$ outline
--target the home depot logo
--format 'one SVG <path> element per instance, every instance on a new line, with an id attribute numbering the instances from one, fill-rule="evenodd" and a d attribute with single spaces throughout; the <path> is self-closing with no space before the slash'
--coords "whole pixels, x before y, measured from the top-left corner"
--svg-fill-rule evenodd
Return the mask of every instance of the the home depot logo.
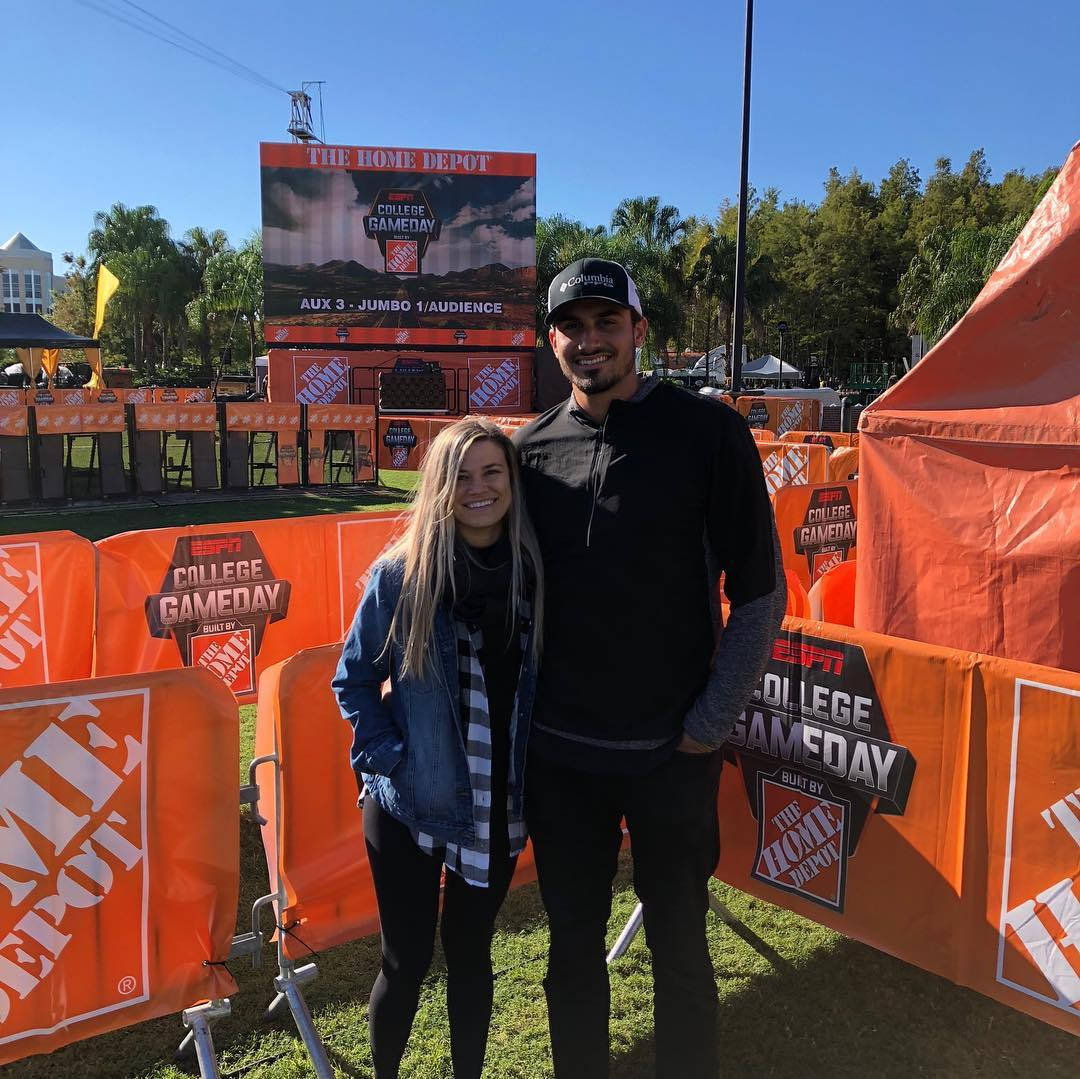
<path id="1" fill-rule="evenodd" d="M 106 693 L 23 700 L 0 706 L 0 876 L 0 1044 L 42 1034 L 149 999 L 147 922 L 149 874 L 146 853 L 146 761 L 149 690 L 136 689 Z"/>
<path id="2" fill-rule="evenodd" d="M 518 361 L 514 357 L 483 362 L 479 369 L 472 372 L 472 390 L 470 396 L 471 408 L 478 409 L 510 406 L 518 407 L 520 403 L 520 377 Z"/>
<path id="3" fill-rule="evenodd" d="M 795 400 L 782 406 L 777 426 L 776 436 L 778 440 L 784 434 L 790 431 L 799 430 L 803 423 L 804 407 L 802 400 Z"/>
<path id="4" fill-rule="evenodd" d="M 44 604 L 41 576 L 41 549 L 37 542 L 0 545 L 0 687 L 37 684 L 49 681 L 49 661 L 45 637 Z"/>
<path id="5" fill-rule="evenodd" d="M 787 444 L 783 448 L 771 451 L 763 461 L 763 469 L 768 490 L 771 495 L 782 486 L 804 484 L 809 483 L 808 476 L 809 452 L 796 444 Z"/>

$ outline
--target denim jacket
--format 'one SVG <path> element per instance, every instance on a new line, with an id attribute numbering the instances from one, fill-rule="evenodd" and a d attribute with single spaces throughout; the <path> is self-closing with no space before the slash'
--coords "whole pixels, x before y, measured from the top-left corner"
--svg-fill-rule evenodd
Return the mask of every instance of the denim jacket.
<path id="1" fill-rule="evenodd" d="M 473 807 L 461 715 L 456 631 L 448 604 L 437 609 L 434 628 L 438 662 L 425 678 L 400 677 L 401 654 L 394 645 L 382 655 L 403 582 L 403 564 L 399 561 L 380 561 L 373 568 L 364 594 L 347 637 L 332 685 L 342 714 L 353 728 L 350 763 L 380 807 L 410 828 L 423 830 L 438 839 L 464 845 L 474 842 Z M 521 813 L 526 746 L 534 698 L 536 674 L 530 626 L 518 688 L 516 723 L 512 723 L 511 764 L 508 789 L 516 812 Z M 390 693 L 384 700 L 380 688 L 389 677 Z"/>

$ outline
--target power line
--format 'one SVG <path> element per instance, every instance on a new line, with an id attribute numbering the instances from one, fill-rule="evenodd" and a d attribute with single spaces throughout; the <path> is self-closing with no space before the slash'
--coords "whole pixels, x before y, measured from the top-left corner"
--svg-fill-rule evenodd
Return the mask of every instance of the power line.
<path id="1" fill-rule="evenodd" d="M 137 18 L 131 18 L 122 11 L 108 5 L 109 0 L 75 0 L 81 5 L 133 28 L 149 36 L 229 73 L 257 85 L 288 94 L 286 90 L 261 73 L 233 59 L 217 49 L 196 38 L 128 0 L 123 0 L 131 7 L 145 14 L 174 33 L 188 39 L 196 47 L 192 47 L 179 40 L 156 31 L 154 27 Z"/>

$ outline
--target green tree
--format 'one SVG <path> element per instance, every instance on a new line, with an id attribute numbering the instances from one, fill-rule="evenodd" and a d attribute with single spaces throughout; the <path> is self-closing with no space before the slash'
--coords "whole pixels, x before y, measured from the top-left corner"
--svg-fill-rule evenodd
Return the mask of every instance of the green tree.
<path id="1" fill-rule="evenodd" d="M 249 370 L 255 375 L 255 360 L 260 343 L 263 339 L 262 251 L 261 233 L 254 232 L 239 249 L 228 248 L 213 255 L 207 262 L 204 278 L 204 289 L 216 320 L 221 320 L 226 347 L 232 347 L 238 326 L 242 321 L 246 333 Z"/>
<path id="2" fill-rule="evenodd" d="M 225 230 L 215 229 L 210 232 L 197 226 L 188 230 L 179 246 L 187 266 L 193 296 L 186 306 L 187 322 L 193 331 L 201 365 L 208 374 L 212 362 L 214 305 L 206 289 L 206 271 L 211 259 L 230 248 Z"/>

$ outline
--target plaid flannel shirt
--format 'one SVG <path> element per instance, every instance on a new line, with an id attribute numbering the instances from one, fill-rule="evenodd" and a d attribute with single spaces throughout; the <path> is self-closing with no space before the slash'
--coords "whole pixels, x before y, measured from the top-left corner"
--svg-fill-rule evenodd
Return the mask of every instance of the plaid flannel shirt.
<path id="1" fill-rule="evenodd" d="M 481 633 L 470 629 L 465 623 L 456 619 L 460 685 L 468 766 L 473 802 L 473 814 L 476 842 L 470 847 L 441 842 L 423 831 L 413 831 L 414 838 L 421 850 L 435 857 L 441 856 L 447 869 L 454 871 L 470 885 L 487 888 L 490 879 L 492 758 L 491 725 L 486 687 L 479 656 L 483 643 Z M 514 810 L 512 797 L 508 794 L 507 816 L 511 857 L 524 850 L 527 837 L 525 822 Z M 521 632 L 522 663 L 528 646 L 528 627 L 531 617 L 531 608 L 524 600 L 521 607 L 524 627 Z M 518 701 L 516 694 L 510 721 L 511 744 L 517 723 Z"/>

